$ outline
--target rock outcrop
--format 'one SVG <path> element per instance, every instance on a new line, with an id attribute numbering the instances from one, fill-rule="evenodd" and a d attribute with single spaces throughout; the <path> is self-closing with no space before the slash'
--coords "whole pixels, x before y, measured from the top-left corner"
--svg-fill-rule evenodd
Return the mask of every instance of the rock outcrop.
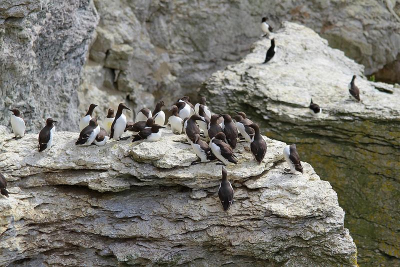
<path id="1" fill-rule="evenodd" d="M 398 230 L 400 226 L 400 174 L 400 124 L 399 89 L 386 84 L 367 81 L 363 75 L 363 67 L 346 57 L 343 52 L 328 47 L 327 41 L 321 38 L 311 29 L 292 23 L 285 23 L 283 29 L 274 35 L 278 52 L 270 63 L 262 64 L 271 42 L 266 39 L 256 42 L 251 53 L 240 62 L 214 74 L 201 89 L 201 93 L 207 93 L 212 108 L 217 112 L 243 110 L 253 119 L 259 122 L 269 137 L 288 142 L 296 142 L 303 158 L 312 164 L 321 175 L 329 180 L 339 195 L 339 201 L 346 212 L 346 222 L 358 247 L 359 263 L 371 266 L 395 266 L 400 264 L 400 234 Z M 356 84 L 361 90 L 361 104 L 350 97 L 348 86 L 353 75 L 357 75 Z M 315 114 L 308 108 L 311 99 L 323 108 L 322 114 Z"/>
<path id="2" fill-rule="evenodd" d="M 0 170 L 9 182 L 10 199 L 0 198 L 0 265 L 19 266 L 51 266 L 55 265 L 76 266 L 115 266 L 119 264 L 141 266 L 175 265 L 190 264 L 194 266 L 234 264 L 240 266 L 356 266 L 356 247 L 344 224 L 344 213 L 338 204 L 336 194 L 328 182 L 322 181 L 309 164 L 304 163 L 304 174 L 288 174 L 283 171 L 286 166 L 282 154 L 284 143 L 266 138 L 269 152 L 260 166 L 252 159 L 252 155 L 240 144 L 236 152 L 240 163 L 227 167 L 229 178 L 235 188 L 235 201 L 228 212 L 223 212 L 217 194 L 222 168 L 213 162 L 191 165 L 196 158 L 189 145 L 183 144 L 186 137 L 173 135 L 169 130 L 164 130 L 162 139 L 154 143 L 143 142 L 133 144 L 130 140 L 121 142 L 111 141 L 103 147 L 75 147 L 74 142 L 79 134 L 68 132 L 56 132 L 55 144 L 48 153 L 40 153 L 36 151 L 37 134 L 29 134 L 19 140 L 11 139 L 12 135 L 3 132 L 0 136 Z"/>

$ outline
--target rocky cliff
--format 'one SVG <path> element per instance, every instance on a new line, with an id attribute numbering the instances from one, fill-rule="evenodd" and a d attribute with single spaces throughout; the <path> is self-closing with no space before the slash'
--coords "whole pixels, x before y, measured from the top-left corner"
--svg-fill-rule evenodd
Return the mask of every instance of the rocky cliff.
<path id="1" fill-rule="evenodd" d="M 17 266 L 100 266 L 133 265 L 137 266 L 184 265 L 198 266 L 231 264 L 243 266 L 356 266 L 356 248 L 348 232 L 344 227 L 344 212 L 338 205 L 336 193 L 327 181 L 322 181 L 309 164 L 304 163 L 304 175 L 284 173 L 285 164 L 282 154 L 284 143 L 267 138 L 268 148 L 267 155 L 261 165 L 256 164 L 251 155 L 240 143 L 236 153 L 240 162 L 236 165 L 227 167 L 228 177 L 235 189 L 235 201 L 228 213 L 223 211 L 217 195 L 222 168 L 214 163 L 190 165 L 196 158 L 189 145 L 183 144 L 186 137 L 173 135 L 168 129 L 163 132 L 163 137 L 159 142 L 133 144 L 130 140 L 118 142 L 113 141 L 102 147 L 75 147 L 74 142 L 79 134 L 68 132 L 57 132 L 55 136 L 55 146 L 47 153 L 36 152 L 37 134 L 28 134 L 23 139 L 15 140 L 2 129 L 0 140 L 0 170 L 9 182 L 10 198 L 0 197 L 0 265 Z"/>
<path id="2" fill-rule="evenodd" d="M 339 201 L 346 211 L 347 225 L 358 246 L 360 263 L 369 266 L 395 266 L 400 264 L 400 235 L 398 231 L 400 218 L 400 174 L 400 126 L 399 89 L 387 84 L 370 82 L 365 79 L 362 66 L 347 58 L 343 52 L 328 47 L 327 41 L 321 38 L 311 29 L 293 23 L 285 23 L 283 29 L 274 35 L 277 46 L 277 53 L 270 63 L 264 65 L 265 54 L 271 43 L 266 39 L 255 42 L 251 53 L 240 62 L 214 74 L 201 89 L 202 94 L 208 94 L 213 109 L 217 112 L 221 111 L 221 107 L 231 110 L 245 110 L 251 118 L 260 122 L 268 136 L 287 142 L 295 142 L 307 161 L 311 162 L 318 172 L 329 180 L 339 195 Z M 348 92 L 348 86 L 353 75 L 357 75 L 356 83 L 361 91 L 361 103 L 354 100 Z M 322 114 L 314 114 L 308 107 L 312 99 L 323 108 Z"/>

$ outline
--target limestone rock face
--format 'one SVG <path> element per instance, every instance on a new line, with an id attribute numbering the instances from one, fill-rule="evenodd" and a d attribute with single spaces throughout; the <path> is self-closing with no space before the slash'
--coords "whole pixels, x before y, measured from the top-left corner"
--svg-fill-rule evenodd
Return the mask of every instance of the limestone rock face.
<path id="1" fill-rule="evenodd" d="M 303 157 L 331 182 L 339 196 L 339 201 L 345 210 L 347 223 L 359 249 L 359 262 L 373 266 L 382 265 L 395 265 L 400 263 L 400 235 L 398 231 L 400 218 L 400 174 L 400 124 L 399 89 L 387 84 L 370 82 L 364 78 L 362 66 L 347 58 L 343 52 L 328 47 L 327 42 L 310 29 L 293 23 L 285 23 L 283 29 L 275 34 L 277 53 L 270 63 L 264 65 L 265 54 L 270 45 L 270 41 L 266 39 L 256 42 L 251 53 L 240 62 L 214 74 L 203 86 L 202 93 L 207 92 L 211 107 L 216 112 L 233 112 L 237 110 L 243 110 L 253 119 L 260 122 L 269 137 L 296 144 Z M 353 75 L 357 75 L 356 84 L 360 89 L 361 104 L 350 97 L 348 86 Z M 322 107 L 322 114 L 315 114 L 308 108 L 311 99 Z"/>
<path id="2" fill-rule="evenodd" d="M 76 111 L 78 104 L 78 98 L 77 89 L 80 83 L 80 75 L 84 64 L 90 41 L 98 20 L 93 4 L 90 0 L 45 0 L 13 0 L 0 2 L 0 96 L 0 123 L 4 125 L 9 124 L 10 118 L 9 108 L 19 108 L 25 119 L 28 131 L 43 128 L 46 117 L 51 117 L 60 121 L 59 129 L 75 129 L 79 117 Z"/>
<path id="3" fill-rule="evenodd" d="M 288 167 L 282 157 L 284 143 L 266 138 L 268 149 L 267 156 L 259 166 L 240 143 L 235 152 L 240 162 L 236 165 L 227 167 L 228 177 L 235 189 L 235 201 L 228 212 L 224 212 L 217 196 L 222 168 L 213 162 L 190 165 L 196 158 L 189 145 L 183 144 L 185 137 L 173 135 L 168 129 L 164 130 L 162 139 L 154 143 L 132 143 L 128 141 L 111 141 L 103 147 L 77 147 L 73 145 L 79 134 L 68 132 L 55 133 L 54 145 L 48 153 L 39 153 L 36 149 L 37 134 L 29 134 L 19 140 L 11 139 L 13 135 L 5 133 L 0 135 L 0 170 L 9 182 L 10 199 L 0 198 L 0 265 L 23 266 L 50 266 L 62 264 L 72 266 L 115 266 L 119 264 L 146 266 L 190 264 L 194 266 L 233 264 L 240 266 L 356 266 L 356 247 L 344 224 L 344 212 L 338 205 L 336 193 L 327 181 L 322 181 L 309 164 L 304 163 L 304 174 L 288 174 L 283 169 Z"/>

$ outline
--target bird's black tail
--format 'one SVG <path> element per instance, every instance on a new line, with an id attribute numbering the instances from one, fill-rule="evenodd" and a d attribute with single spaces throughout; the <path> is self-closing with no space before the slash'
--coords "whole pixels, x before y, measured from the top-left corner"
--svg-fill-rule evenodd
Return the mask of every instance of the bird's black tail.
<path id="1" fill-rule="evenodd" d="M 5 195 L 3 196 L 9 197 L 9 192 L 4 188 L 3 187 L 0 191 L 2 195 Z"/>
<path id="2" fill-rule="evenodd" d="M 47 144 L 45 143 L 41 143 L 43 144 L 39 144 L 39 152 L 40 152 L 44 151 L 47 147 Z"/>

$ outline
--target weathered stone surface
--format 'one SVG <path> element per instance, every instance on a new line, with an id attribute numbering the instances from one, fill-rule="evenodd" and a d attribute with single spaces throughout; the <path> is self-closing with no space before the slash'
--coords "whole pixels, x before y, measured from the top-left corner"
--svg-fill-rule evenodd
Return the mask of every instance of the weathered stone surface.
<path id="1" fill-rule="evenodd" d="M 98 18 L 95 10 L 90 0 L 52 0 L 48 1 L 32 0 L 8 0 L 0 2 L 0 109 L 0 123 L 9 125 L 10 115 L 9 108 L 16 108 L 20 109 L 26 122 L 28 131 L 40 129 L 47 117 L 52 117 L 60 121 L 58 125 L 59 129 L 75 129 L 80 115 L 76 112 L 78 104 L 77 88 L 80 83 L 80 76 L 90 41 L 97 23 Z"/>
<path id="2" fill-rule="evenodd" d="M 310 29 L 293 23 L 285 23 L 283 30 L 275 34 L 278 53 L 270 63 L 262 64 L 270 44 L 268 40 L 260 40 L 254 44 L 252 52 L 240 62 L 214 74 L 203 86 L 202 93 L 207 92 L 211 107 L 216 112 L 243 110 L 253 119 L 260 122 L 269 137 L 297 144 L 302 156 L 332 183 L 346 212 L 347 223 L 359 249 L 359 262 L 369 266 L 388 265 L 395 266 L 400 264 L 399 250 L 400 193 L 400 124 L 399 89 L 387 84 L 370 82 L 363 78 L 363 67 L 344 56 L 343 52 L 328 47 L 327 42 Z M 356 84 L 360 88 L 361 104 L 350 97 L 348 86 L 353 74 L 357 75 Z M 322 114 L 316 115 L 308 108 L 311 98 L 323 108 Z"/>
<path id="3" fill-rule="evenodd" d="M 322 181 L 309 164 L 304 163 L 304 174 L 286 174 L 283 169 L 287 167 L 282 155 L 284 143 L 267 138 L 268 148 L 267 156 L 260 165 L 256 164 L 251 154 L 244 149 L 242 142 L 236 151 L 239 161 L 237 165 L 227 167 L 229 177 L 235 189 L 235 202 L 228 212 L 223 212 L 217 196 L 221 167 L 212 162 L 190 166 L 196 158 L 189 145 L 183 144 L 184 136 L 173 135 L 169 130 L 164 130 L 162 140 L 152 143 L 110 142 L 103 147 L 75 147 L 73 143 L 79 134 L 68 132 L 56 132 L 55 144 L 48 153 L 40 153 L 36 151 L 37 134 L 29 134 L 19 140 L 13 140 L 11 134 L 0 134 L 0 170 L 9 180 L 10 199 L 0 198 L 0 239 L 1 265 L 19 266 L 23 265 L 47 266 L 60 264 L 78 266 L 115 266 L 119 264 L 143 266 L 189 264 L 195 266 L 232 264 L 240 266 L 356 266 L 356 248 L 348 232 L 344 227 L 344 212 L 338 205 L 337 196 L 328 182 Z"/>

